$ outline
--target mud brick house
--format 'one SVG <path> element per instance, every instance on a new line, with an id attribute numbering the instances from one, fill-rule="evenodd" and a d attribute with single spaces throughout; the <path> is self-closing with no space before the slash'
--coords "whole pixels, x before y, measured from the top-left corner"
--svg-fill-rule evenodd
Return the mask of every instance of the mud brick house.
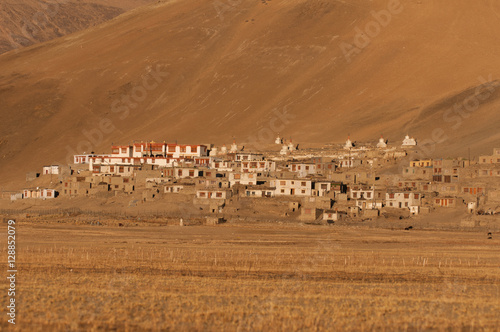
<path id="1" fill-rule="evenodd" d="M 244 196 L 249 197 L 265 197 L 269 198 L 271 197 L 275 197 L 275 192 L 276 188 L 267 186 L 249 186 L 245 189 L 244 194 Z"/>
<path id="2" fill-rule="evenodd" d="M 231 187 L 237 184 L 246 185 L 257 185 L 257 175 L 253 173 L 232 173 L 232 172 L 228 174 L 228 176 L 229 182 Z"/>
<path id="3" fill-rule="evenodd" d="M 432 181 L 436 183 L 456 183 L 460 181 L 460 175 L 461 171 L 465 166 L 465 162 L 463 161 L 443 159 L 433 159 L 433 176 Z"/>
<path id="4" fill-rule="evenodd" d="M 61 166 L 57 165 L 52 165 L 48 166 L 43 166 L 42 171 L 42 175 L 57 175 L 61 173 Z"/>
<path id="5" fill-rule="evenodd" d="M 386 198 L 385 203 L 387 207 L 397 208 L 404 209 L 408 209 L 414 206 L 421 206 L 421 201 L 422 197 L 421 193 L 405 192 L 390 191 L 386 193 Z"/>
<path id="6" fill-rule="evenodd" d="M 232 191 L 230 190 L 218 189 L 200 189 L 196 190 L 196 198 L 201 199 L 217 199 L 224 200 L 232 197 Z"/>
<path id="7" fill-rule="evenodd" d="M 312 196 L 313 184 L 312 180 L 304 179 L 283 179 L 279 178 L 281 179 L 276 179 L 270 180 L 270 187 L 276 187 L 276 196 Z"/>
<path id="8" fill-rule="evenodd" d="M 273 161 L 259 160 L 261 161 L 245 161 L 245 160 L 241 162 L 241 172 L 247 173 L 251 172 L 255 173 L 256 172 L 266 172 L 275 171 L 276 169 L 276 163 Z"/>
<path id="9" fill-rule="evenodd" d="M 317 173 L 317 171 L 316 164 L 312 163 L 302 163 L 297 162 L 293 163 L 290 163 L 287 168 L 288 168 L 290 172 L 292 172 L 297 173 L 298 177 L 302 177 L 300 178 L 306 177 L 309 175 L 313 175 Z"/>
<path id="10" fill-rule="evenodd" d="M 489 156 L 480 156 L 479 159 L 479 164 L 500 164 L 500 148 L 496 148 L 493 150 L 493 154 Z"/>
<path id="11" fill-rule="evenodd" d="M 437 197 L 433 199 L 433 203 L 434 207 L 445 207 L 452 208 L 456 207 L 457 203 L 457 198 L 453 197 Z"/>

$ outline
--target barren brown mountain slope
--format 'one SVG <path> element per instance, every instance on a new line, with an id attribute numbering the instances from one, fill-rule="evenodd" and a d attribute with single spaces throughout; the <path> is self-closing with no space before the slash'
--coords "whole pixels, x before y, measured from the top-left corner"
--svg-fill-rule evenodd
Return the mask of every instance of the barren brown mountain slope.
<path id="1" fill-rule="evenodd" d="M 0 126 L 0 171 L 2 183 L 22 178 L 26 171 L 40 168 L 42 164 L 65 161 L 71 152 L 108 151 L 109 144 L 149 139 L 171 141 L 228 143 L 234 135 L 240 143 L 258 139 L 268 142 L 276 130 L 301 142 L 343 141 L 349 132 L 355 140 L 377 139 L 381 132 L 392 142 L 399 141 L 406 132 L 417 137 L 424 146 L 422 153 L 466 154 L 470 146 L 474 155 L 487 151 L 500 141 L 498 110 L 500 91 L 495 81 L 500 77 L 498 32 L 500 25 L 500 3 L 492 0 L 477 1 L 457 0 L 452 2 L 405 0 L 400 1 L 364 0 L 329 1 L 312 0 L 232 1 L 230 6 L 224 1 L 183 0 L 163 2 L 133 10 L 99 26 L 45 43 L 0 56 L 0 94 L 2 118 Z M 285 120 L 270 121 L 285 108 L 289 114 Z M 378 23 L 372 13 L 383 11 L 390 14 Z M 357 48 L 348 58 L 344 55 L 347 43 Z M 367 28 L 369 35 L 361 36 L 358 32 Z"/>
<path id="2" fill-rule="evenodd" d="M 117 16 L 127 10 L 153 1 L 150 0 L 125 0 L 121 1 L 89 0 L 78 1 L 66 0 L 55 0 L 51 1 L 39 0 L 0 0 L 0 53 L 41 42 L 46 41 L 80 30 L 96 25 Z"/>

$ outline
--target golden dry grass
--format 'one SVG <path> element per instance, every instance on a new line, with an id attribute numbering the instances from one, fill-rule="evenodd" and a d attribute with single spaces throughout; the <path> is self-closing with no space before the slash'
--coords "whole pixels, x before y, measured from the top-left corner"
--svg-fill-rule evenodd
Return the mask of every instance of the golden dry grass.
<path id="1" fill-rule="evenodd" d="M 417 231 L 412 232 L 342 227 L 292 226 L 252 226 L 188 227 L 169 226 L 129 227 L 103 227 L 62 224 L 30 224 L 21 222 L 18 226 L 19 291 L 18 326 L 26 330 L 156 330 L 237 331 L 260 330 L 467 330 L 498 330 L 500 305 L 500 252 L 498 240 L 487 240 L 485 234 L 473 232 Z M 0 302 L 7 302 L 6 281 L 0 284 Z M 3 241 L 1 258 L 6 262 L 6 247 Z M 0 315 L 5 318 L 5 306 L 1 305 Z M 7 327 L 6 319 L 2 319 L 0 327 Z"/>

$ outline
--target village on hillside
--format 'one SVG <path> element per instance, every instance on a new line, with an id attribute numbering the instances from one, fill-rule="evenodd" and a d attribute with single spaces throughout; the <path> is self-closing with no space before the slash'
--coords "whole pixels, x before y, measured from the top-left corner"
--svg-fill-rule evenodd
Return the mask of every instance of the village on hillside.
<path id="1" fill-rule="evenodd" d="M 112 145 L 110 154 L 75 154 L 73 164 L 44 166 L 40 172 L 27 173 L 27 188 L 11 195 L 11 200 L 42 199 L 106 198 L 116 196 L 130 196 L 138 204 L 156 202 L 177 211 L 180 218 L 209 218 L 217 223 L 239 216 L 264 216 L 268 219 L 282 219 L 329 224 L 342 221 L 371 220 L 387 215 L 409 218 L 413 216 L 432 213 L 438 209 L 453 209 L 475 215 L 500 215 L 500 148 L 495 148 L 491 156 L 480 156 L 478 160 L 418 158 L 417 141 L 407 135 L 402 141 L 390 145 L 383 137 L 372 144 L 355 144 L 349 137 L 344 145 L 328 145 L 321 148 L 300 149 L 297 145 L 278 136 L 270 151 L 248 152 L 234 142 L 230 147 L 209 145 L 189 145 L 173 143 L 143 142 L 124 145 Z M 51 187 L 30 187 L 38 178 L 51 177 Z M 178 209 L 179 202 L 191 208 Z"/>

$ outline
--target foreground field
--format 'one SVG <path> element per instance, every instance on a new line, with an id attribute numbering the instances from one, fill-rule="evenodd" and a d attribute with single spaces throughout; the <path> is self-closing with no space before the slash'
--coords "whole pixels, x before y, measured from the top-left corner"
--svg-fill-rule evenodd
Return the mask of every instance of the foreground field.
<path id="1" fill-rule="evenodd" d="M 18 326 L 24 330 L 172 330 L 246 331 L 251 330 L 464 330 L 468 331 L 497 330 L 500 326 L 500 246 L 495 233 L 490 241 L 485 234 L 474 232 L 402 231 L 339 227 L 265 225 L 261 226 L 237 226 L 227 225 L 214 227 L 144 226 L 116 227 L 82 226 L 66 224 L 33 224 L 18 222 Z M 0 301 L 7 304 L 7 283 L 0 283 Z M 2 303 L 0 328 L 5 329 L 8 324 Z M 2 260 L 6 262 L 6 243 L 2 240 Z"/>

